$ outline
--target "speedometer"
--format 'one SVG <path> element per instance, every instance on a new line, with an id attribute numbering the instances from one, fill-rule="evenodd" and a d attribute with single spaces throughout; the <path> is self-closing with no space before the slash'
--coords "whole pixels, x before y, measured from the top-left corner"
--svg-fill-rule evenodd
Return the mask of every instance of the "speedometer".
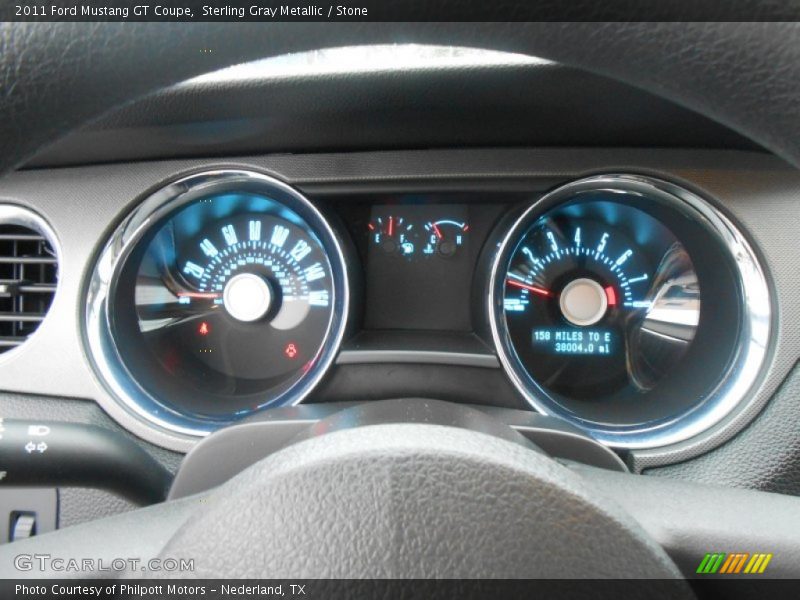
<path id="1" fill-rule="evenodd" d="M 595 177 L 566 185 L 529 207 L 506 234 L 495 256 L 490 285 L 490 325 L 501 362 L 519 391 L 539 411 L 568 419 L 610 445 L 625 447 L 652 447 L 682 440 L 710 427 L 740 404 L 759 372 L 768 342 L 770 306 L 766 282 L 750 247 L 732 223 L 699 197 L 668 183 L 631 176 Z"/>
<path id="2" fill-rule="evenodd" d="M 94 295 L 88 312 L 89 338 L 98 370 L 117 397 L 136 412 L 171 430 L 201 434 L 265 407 L 298 403 L 314 387 L 332 360 L 342 336 L 347 308 L 347 283 L 344 259 L 339 240 L 318 211 L 294 189 L 260 174 L 243 171 L 223 171 L 190 176 L 151 196 L 122 226 L 108 246 L 95 272 Z"/>
<path id="3" fill-rule="evenodd" d="M 176 248 L 183 222 L 196 217 L 218 201 L 198 205 L 168 222 L 151 243 L 137 273 L 135 288 L 138 327 L 148 352 L 175 375 L 202 380 L 205 389 L 222 391 L 234 384 L 243 392 L 267 380 L 275 385 L 308 366 L 323 342 L 331 315 L 332 280 L 329 263 L 319 243 L 304 229 L 284 218 L 251 210 L 263 200 L 242 194 L 234 202 L 252 205 L 246 213 L 211 219 L 194 235 Z M 176 263 L 162 263 L 161 258 L 173 254 L 178 257 Z M 224 411 L 231 408 L 220 402 L 219 408 Z"/>

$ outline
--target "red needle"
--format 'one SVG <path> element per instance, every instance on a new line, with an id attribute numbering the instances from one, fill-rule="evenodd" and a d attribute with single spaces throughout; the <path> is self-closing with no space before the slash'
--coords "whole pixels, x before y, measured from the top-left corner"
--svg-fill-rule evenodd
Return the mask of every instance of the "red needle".
<path id="1" fill-rule="evenodd" d="M 511 279 L 507 279 L 506 282 L 510 285 L 525 289 L 537 294 L 548 297 L 552 296 L 552 293 L 548 290 L 530 285 Z"/>
<path id="2" fill-rule="evenodd" d="M 437 224 L 433 223 L 432 226 L 436 235 L 438 239 L 442 239 L 444 237 L 443 236 L 438 227 Z"/>
<path id="3" fill-rule="evenodd" d="M 178 297 L 200 298 L 215 299 L 221 295 L 219 293 L 207 292 L 179 292 Z"/>
<path id="4" fill-rule="evenodd" d="M 389 219 L 388 230 L 388 236 L 391 237 L 393 236 L 393 218 L 391 215 Z"/>

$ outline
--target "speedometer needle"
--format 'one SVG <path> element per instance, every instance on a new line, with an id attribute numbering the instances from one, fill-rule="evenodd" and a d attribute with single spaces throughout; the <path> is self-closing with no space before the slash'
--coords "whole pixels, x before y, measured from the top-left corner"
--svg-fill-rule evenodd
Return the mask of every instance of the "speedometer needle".
<path id="1" fill-rule="evenodd" d="M 205 299 L 215 299 L 220 297 L 220 293 L 208 292 L 180 292 L 176 295 L 180 298 L 186 297 L 190 298 Z"/>
<path id="2" fill-rule="evenodd" d="M 552 296 L 552 292 L 543 288 L 538 287 L 530 285 L 511 279 L 506 279 L 507 284 L 524 289 L 526 289 L 532 292 L 543 296 L 548 297 Z"/>

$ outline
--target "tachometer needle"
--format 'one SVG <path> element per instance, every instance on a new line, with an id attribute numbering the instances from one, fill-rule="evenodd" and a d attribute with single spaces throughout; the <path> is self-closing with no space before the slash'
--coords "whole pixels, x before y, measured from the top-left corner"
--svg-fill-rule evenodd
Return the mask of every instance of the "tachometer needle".
<path id="1" fill-rule="evenodd" d="M 442 239 L 444 237 L 443 236 L 436 223 L 432 223 L 432 227 L 438 239 Z"/>
<path id="2" fill-rule="evenodd" d="M 507 284 L 524 289 L 526 289 L 536 294 L 548 297 L 552 296 L 552 292 L 543 288 L 538 287 L 530 285 L 517 281 L 513 279 L 506 279 Z"/>

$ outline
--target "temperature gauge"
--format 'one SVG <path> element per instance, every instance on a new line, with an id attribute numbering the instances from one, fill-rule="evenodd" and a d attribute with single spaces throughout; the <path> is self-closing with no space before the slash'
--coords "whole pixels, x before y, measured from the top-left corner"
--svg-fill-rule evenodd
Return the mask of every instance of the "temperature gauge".
<path id="1" fill-rule="evenodd" d="M 414 255 L 415 251 L 415 246 L 412 234 L 414 225 L 403 218 L 403 217 L 392 216 L 380 217 L 369 223 L 368 226 L 372 242 L 387 254 L 391 254 L 398 253 L 404 256 L 410 257 Z"/>
<path id="2" fill-rule="evenodd" d="M 459 248 L 464 244 L 469 227 L 465 222 L 460 222 L 453 220 L 444 219 L 430 222 L 425 225 L 425 229 L 428 234 L 427 242 L 423 250 L 423 254 L 430 255 L 438 254 L 446 257 L 453 256 Z"/>

